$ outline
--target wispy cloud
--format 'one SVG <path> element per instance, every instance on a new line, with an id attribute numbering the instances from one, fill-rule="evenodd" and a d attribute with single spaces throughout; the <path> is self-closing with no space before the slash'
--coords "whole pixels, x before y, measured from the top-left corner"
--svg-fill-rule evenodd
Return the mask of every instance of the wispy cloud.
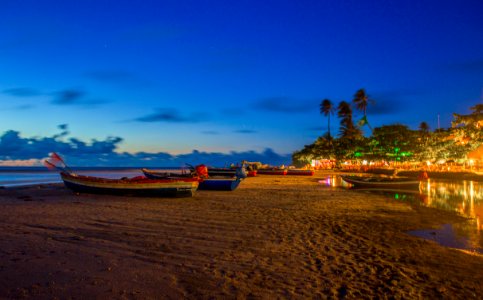
<path id="1" fill-rule="evenodd" d="M 5 108 L 0 109 L 0 110 L 7 111 L 24 111 L 29 110 L 35 107 L 34 105 L 28 104 L 24 104 L 15 106 L 11 107 Z"/>
<path id="2" fill-rule="evenodd" d="M 476 73 L 483 72 L 483 60 L 481 59 L 479 60 L 467 61 L 456 63 L 450 63 L 443 66 L 443 68 L 444 68 L 451 71 L 455 71 L 472 73 Z"/>
<path id="3" fill-rule="evenodd" d="M 149 82 L 140 78 L 140 77 L 131 72 L 120 70 L 95 70 L 89 71 L 84 73 L 84 76 L 90 79 L 96 80 L 96 81 L 105 83 L 131 87 L 138 87 L 145 86 L 149 85 Z"/>
<path id="4" fill-rule="evenodd" d="M 173 109 L 158 109 L 156 112 L 143 116 L 134 119 L 134 121 L 141 122 L 160 122 L 183 123 L 195 123 L 203 121 L 199 114 L 191 116 L 183 116 L 177 111 Z"/>
<path id="5" fill-rule="evenodd" d="M 53 92 L 54 98 L 51 102 L 52 104 L 61 106 L 78 105 L 83 106 L 87 108 L 92 108 L 102 104 L 108 103 L 109 101 L 104 99 L 86 98 L 87 93 L 81 89 L 66 89 L 58 92 L 54 93 Z"/>
<path id="6" fill-rule="evenodd" d="M 413 109 L 406 104 L 408 103 L 412 103 L 409 99 L 413 97 L 419 97 L 427 93 L 423 90 L 411 90 L 399 89 L 401 90 L 396 90 L 376 92 L 371 94 L 370 97 L 376 102 L 369 105 L 367 109 L 367 113 L 371 115 L 385 115 L 396 114 L 404 111 Z"/>
<path id="7" fill-rule="evenodd" d="M 33 97 L 42 95 L 43 94 L 39 91 L 35 89 L 31 88 L 22 87 L 20 88 L 13 88 L 4 90 L 3 93 L 13 96 L 20 97 Z"/>
<path id="8" fill-rule="evenodd" d="M 239 129 L 241 130 L 236 130 L 233 132 L 237 133 L 246 134 L 250 134 L 257 133 L 257 131 L 248 129 Z"/>
<path id="9" fill-rule="evenodd" d="M 213 131 L 210 130 L 206 131 L 202 131 L 201 133 L 208 135 L 217 135 L 220 133 L 217 131 Z"/>
<path id="10" fill-rule="evenodd" d="M 60 105 L 67 105 L 78 104 L 83 97 L 84 97 L 86 93 L 82 90 L 76 89 L 65 89 L 67 90 L 63 90 L 56 93 L 56 97 L 52 101 L 53 104 Z"/>
<path id="11" fill-rule="evenodd" d="M 269 97 L 258 100 L 254 105 L 254 108 L 260 110 L 269 112 L 288 113 L 302 113 L 311 111 L 317 108 L 316 103 L 312 101 L 303 100 L 299 100 L 294 98 L 286 97 Z"/>

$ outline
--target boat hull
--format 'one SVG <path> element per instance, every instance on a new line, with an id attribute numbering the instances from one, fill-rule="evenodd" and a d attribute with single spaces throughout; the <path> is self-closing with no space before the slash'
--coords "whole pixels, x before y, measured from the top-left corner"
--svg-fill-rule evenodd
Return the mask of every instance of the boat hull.
<path id="1" fill-rule="evenodd" d="M 154 170 L 142 169 L 143 174 L 148 178 L 151 179 L 171 179 L 188 178 L 192 178 L 197 177 L 190 173 L 182 173 L 162 172 L 156 171 Z"/>
<path id="2" fill-rule="evenodd" d="M 228 191 L 232 191 L 236 189 L 239 185 L 242 179 L 240 178 L 210 178 L 200 181 L 198 189 L 201 190 L 211 190 Z"/>
<path id="3" fill-rule="evenodd" d="M 313 176 L 315 172 L 312 170 L 293 169 L 288 169 L 287 171 L 287 175 L 304 176 Z"/>
<path id="4" fill-rule="evenodd" d="M 346 182 L 352 185 L 356 188 L 367 188 L 376 189 L 374 188 L 383 189 L 419 189 L 420 185 L 420 181 L 416 180 L 408 179 L 387 179 L 379 178 L 378 177 L 379 181 L 375 181 L 378 179 L 372 178 L 356 177 L 342 176 L 342 179 Z"/>
<path id="5" fill-rule="evenodd" d="M 147 179 L 141 180 L 119 179 L 110 179 L 61 173 L 61 177 L 66 187 L 77 193 L 108 194 L 113 195 L 146 196 L 169 197 L 189 197 L 193 196 L 198 187 L 199 183 L 196 179 L 178 179 L 155 180 Z"/>
<path id="6" fill-rule="evenodd" d="M 198 179 L 199 183 L 198 190 L 210 190 L 231 191 L 236 189 L 240 183 L 243 178 L 237 177 L 234 175 L 222 175 L 220 176 L 210 176 L 207 178 L 202 179 L 198 177 L 192 177 Z M 176 177 L 181 175 L 175 174 L 161 173 L 153 170 L 143 169 L 143 173 L 149 178 L 157 179 L 161 179 L 172 178 L 170 179 L 179 178 L 184 178 L 182 177 Z"/>
<path id="7" fill-rule="evenodd" d="M 287 175 L 287 169 L 258 169 L 257 171 L 257 175 Z"/>
<path id="8" fill-rule="evenodd" d="M 219 176 L 232 177 L 236 176 L 236 169 L 228 168 L 208 168 L 208 174 L 210 177 L 213 176 Z"/>

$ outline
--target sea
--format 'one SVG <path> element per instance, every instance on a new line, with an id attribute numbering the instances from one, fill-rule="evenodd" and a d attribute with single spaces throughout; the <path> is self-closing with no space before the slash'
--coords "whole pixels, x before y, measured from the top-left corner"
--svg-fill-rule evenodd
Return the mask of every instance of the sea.
<path id="1" fill-rule="evenodd" d="M 59 171 L 50 170 L 45 167 L 10 167 L 0 166 L 0 187 L 6 187 L 25 186 L 38 184 L 61 183 L 62 181 L 60 177 Z M 71 167 L 73 171 L 79 174 L 107 178 L 112 178 L 133 177 L 143 175 L 140 167 Z M 171 171 L 180 170 L 182 168 L 170 167 L 156 167 L 150 169 Z"/>

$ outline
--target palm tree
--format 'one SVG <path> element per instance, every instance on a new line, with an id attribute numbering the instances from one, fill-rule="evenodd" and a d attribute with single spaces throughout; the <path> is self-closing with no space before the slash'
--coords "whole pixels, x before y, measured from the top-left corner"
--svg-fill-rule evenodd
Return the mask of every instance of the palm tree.
<path id="1" fill-rule="evenodd" d="M 423 133 L 425 134 L 429 132 L 429 125 L 425 122 L 421 122 L 419 126 L 419 130 Z"/>
<path id="2" fill-rule="evenodd" d="M 352 114 L 352 110 L 349 103 L 345 101 L 341 101 L 338 106 L 338 117 L 341 118 L 340 125 L 341 125 L 340 130 L 341 136 L 343 137 L 347 137 L 351 131 L 352 127 L 353 127 Z"/>
<path id="3" fill-rule="evenodd" d="M 420 153 L 420 160 L 426 160 L 431 158 L 432 154 L 432 148 L 428 143 L 430 135 L 429 134 L 430 128 L 427 122 L 421 122 L 419 126 L 419 137 L 421 142 L 419 146 L 420 148 L 418 152 Z"/>
<path id="4" fill-rule="evenodd" d="M 363 117 L 360 122 L 360 126 L 367 124 L 372 133 L 373 130 L 369 123 L 368 123 L 366 114 L 368 105 L 371 104 L 375 103 L 375 101 L 369 98 L 367 94 L 364 89 L 360 89 L 355 93 L 354 97 L 353 102 L 358 110 L 359 110 L 363 112 Z"/>
<path id="5" fill-rule="evenodd" d="M 328 99 L 324 99 L 320 104 L 320 114 L 324 114 L 323 115 L 328 117 L 328 137 L 329 141 L 331 140 L 330 127 L 330 115 L 332 115 L 333 114 L 335 109 L 332 102 Z"/>

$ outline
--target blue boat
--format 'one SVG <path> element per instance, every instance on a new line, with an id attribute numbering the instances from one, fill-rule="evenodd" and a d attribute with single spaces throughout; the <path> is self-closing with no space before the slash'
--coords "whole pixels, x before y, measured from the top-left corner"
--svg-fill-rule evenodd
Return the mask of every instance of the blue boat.
<path id="1" fill-rule="evenodd" d="M 152 179 L 168 179 L 191 178 L 195 178 L 199 181 L 198 190 L 210 190 L 231 191 L 235 190 L 243 179 L 247 177 L 247 174 L 243 166 L 232 170 L 234 171 L 233 175 L 224 174 L 223 176 L 211 176 L 213 175 L 205 176 L 208 174 L 207 167 L 203 165 L 200 165 L 195 168 L 194 166 L 192 172 L 183 174 L 177 173 L 172 173 L 162 172 L 155 170 L 150 170 L 145 168 L 141 169 L 145 176 Z"/>
<path id="2" fill-rule="evenodd" d="M 212 190 L 231 191 L 235 190 L 243 179 L 244 178 L 236 177 L 229 178 L 225 177 L 221 177 L 217 178 L 209 177 L 209 178 L 201 180 L 198 187 L 199 190 Z"/>

